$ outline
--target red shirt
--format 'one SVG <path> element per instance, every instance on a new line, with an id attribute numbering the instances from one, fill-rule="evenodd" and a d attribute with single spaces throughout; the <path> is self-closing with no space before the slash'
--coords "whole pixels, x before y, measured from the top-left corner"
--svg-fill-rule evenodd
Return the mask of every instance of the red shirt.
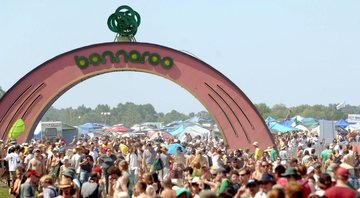
<path id="1" fill-rule="evenodd" d="M 356 194 L 356 191 L 348 187 L 337 186 L 333 186 L 325 191 L 325 197 L 330 198 L 354 198 Z"/>

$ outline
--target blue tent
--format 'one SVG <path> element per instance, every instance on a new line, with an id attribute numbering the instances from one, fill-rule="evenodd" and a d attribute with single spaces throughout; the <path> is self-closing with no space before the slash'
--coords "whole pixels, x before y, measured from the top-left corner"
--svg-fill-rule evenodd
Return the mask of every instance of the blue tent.
<path id="1" fill-rule="evenodd" d="M 336 126 L 340 127 L 344 129 L 345 128 L 349 125 L 349 123 L 343 119 L 338 120 L 335 124 L 335 126 Z"/>
<path id="2" fill-rule="evenodd" d="M 291 126 L 294 122 L 294 120 L 292 119 L 288 120 L 284 120 L 283 122 L 280 123 L 283 125 L 288 127 L 292 127 Z"/>
<path id="3" fill-rule="evenodd" d="M 78 126 L 80 130 L 79 131 L 84 134 L 94 131 L 94 130 L 103 128 L 103 126 L 99 124 L 95 123 L 85 123 L 85 124 Z"/>
<path id="4" fill-rule="evenodd" d="M 277 132 L 286 133 L 292 131 L 300 131 L 300 129 L 296 128 L 289 127 L 282 125 L 278 123 L 273 122 L 273 124 L 272 122 L 269 126 L 269 129 L 273 132 Z"/>
<path id="5" fill-rule="evenodd" d="M 265 123 L 268 125 L 273 122 L 276 122 L 276 120 L 270 116 L 269 116 L 265 119 Z"/>
<path id="6" fill-rule="evenodd" d="M 171 135 L 176 136 L 182 133 L 186 127 L 183 125 L 179 125 L 178 127 L 172 130 L 165 130 L 171 134 Z"/>

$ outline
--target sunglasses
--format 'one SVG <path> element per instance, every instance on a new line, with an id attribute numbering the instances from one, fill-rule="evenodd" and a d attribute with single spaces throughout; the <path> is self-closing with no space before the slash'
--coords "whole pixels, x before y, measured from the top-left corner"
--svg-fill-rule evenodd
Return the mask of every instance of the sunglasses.
<path id="1" fill-rule="evenodd" d="M 263 167 L 268 167 L 270 165 L 260 165 Z"/>
<path id="2" fill-rule="evenodd" d="M 246 174 L 239 174 L 239 176 L 243 176 L 242 177 L 247 175 L 249 174 L 244 173 Z"/>

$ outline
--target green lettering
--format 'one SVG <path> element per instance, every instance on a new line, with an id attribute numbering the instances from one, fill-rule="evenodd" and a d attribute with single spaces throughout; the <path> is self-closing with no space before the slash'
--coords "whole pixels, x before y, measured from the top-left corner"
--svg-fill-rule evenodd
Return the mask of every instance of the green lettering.
<path id="1" fill-rule="evenodd" d="M 165 69 L 171 69 L 173 65 L 173 59 L 169 57 L 164 57 L 161 62 L 162 67 Z"/>
<path id="2" fill-rule="evenodd" d="M 131 50 L 133 51 L 130 51 L 129 56 L 131 62 L 140 62 L 140 57 L 141 59 L 140 54 L 138 51 L 134 50 Z"/>
<path id="3" fill-rule="evenodd" d="M 102 63 L 105 64 L 106 64 L 106 56 L 108 56 L 110 61 L 112 62 L 110 63 L 114 63 L 119 62 L 118 58 L 114 56 L 113 52 L 109 51 L 105 51 L 104 53 L 103 51 L 102 58 Z"/>
<path id="4" fill-rule="evenodd" d="M 120 57 L 119 57 L 121 53 L 123 56 L 124 62 L 128 62 L 128 55 L 126 51 L 122 50 L 118 50 L 116 53 L 116 57 L 120 62 Z"/>
<path id="5" fill-rule="evenodd" d="M 88 59 L 86 57 L 82 56 L 78 57 L 80 56 L 75 56 L 75 61 L 77 65 L 80 69 L 84 69 L 88 67 L 89 63 Z"/>
<path id="6" fill-rule="evenodd" d="M 155 66 L 160 63 L 161 59 L 160 55 L 156 53 L 154 53 L 150 55 L 149 58 L 149 63 L 154 66 Z"/>
<path id="7" fill-rule="evenodd" d="M 101 56 L 99 54 L 95 53 L 94 53 L 92 54 L 91 54 L 89 58 L 92 65 L 96 66 L 100 65 L 100 64 L 102 61 Z"/>

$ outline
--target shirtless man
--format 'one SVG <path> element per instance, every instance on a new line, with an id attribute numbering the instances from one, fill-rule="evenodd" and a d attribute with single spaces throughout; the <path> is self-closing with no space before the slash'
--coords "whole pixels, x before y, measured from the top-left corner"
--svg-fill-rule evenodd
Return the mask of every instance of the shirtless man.
<path id="1" fill-rule="evenodd" d="M 34 158 L 30 160 L 28 166 L 28 170 L 34 170 L 42 175 L 45 174 L 45 168 L 44 163 L 42 159 L 42 157 L 40 153 L 40 150 L 38 149 L 34 149 Z"/>
<path id="2" fill-rule="evenodd" d="M 161 197 L 166 198 L 176 198 L 176 191 L 172 189 L 172 183 L 170 178 L 165 178 L 167 179 L 163 180 L 163 185 L 164 189 L 161 194 Z"/>

